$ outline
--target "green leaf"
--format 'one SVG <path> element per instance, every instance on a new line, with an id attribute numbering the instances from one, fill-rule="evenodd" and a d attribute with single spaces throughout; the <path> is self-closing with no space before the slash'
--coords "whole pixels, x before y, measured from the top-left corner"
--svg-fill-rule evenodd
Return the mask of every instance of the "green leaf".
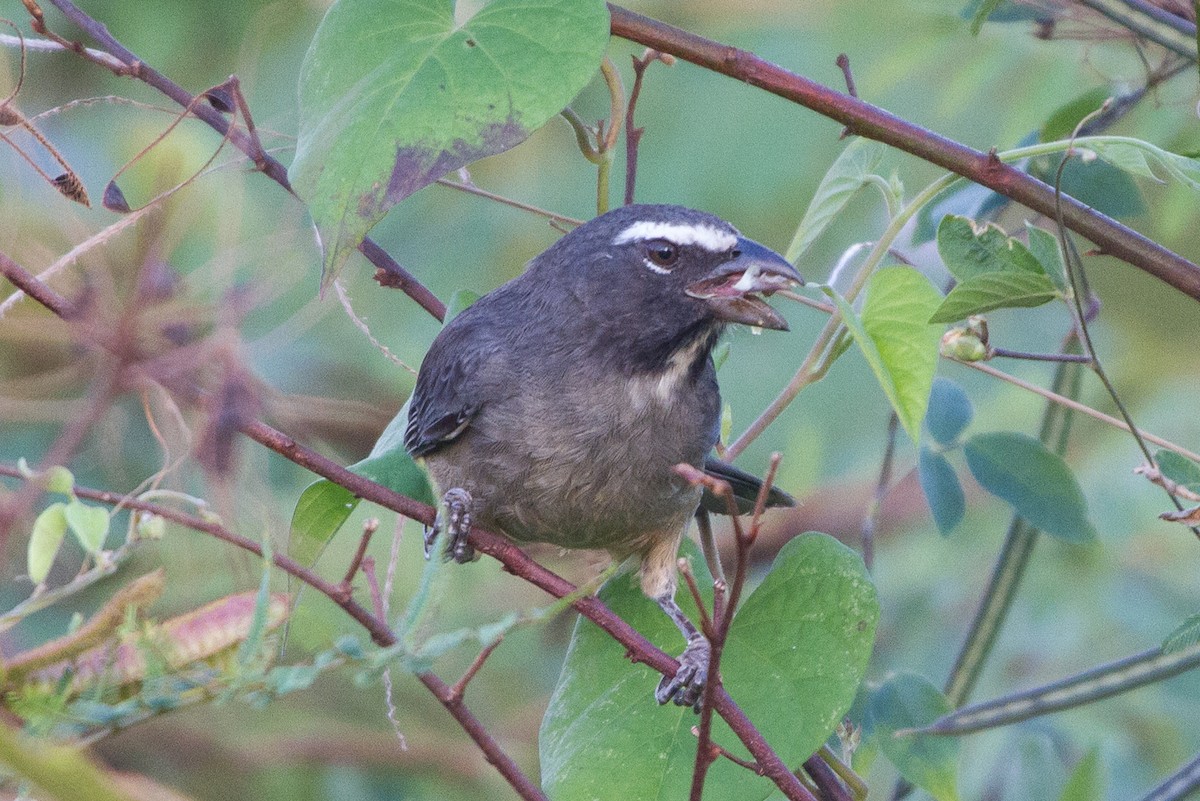
<path id="1" fill-rule="evenodd" d="M 290 556 L 302 565 L 312 566 L 329 542 L 357 507 L 359 500 L 351 491 L 322 478 L 308 486 L 302 493 L 293 511 L 288 551 Z M 346 468 L 354 473 L 428 505 L 434 505 L 433 492 L 427 475 L 412 459 L 404 448 L 403 436 L 406 425 L 408 406 L 407 402 L 381 435 L 367 458 Z"/>
<path id="2" fill-rule="evenodd" d="M 918 440 L 921 421 L 925 415 L 938 359 L 941 329 L 929 323 L 929 317 L 941 300 L 941 295 L 919 271 L 906 267 L 891 267 L 879 271 L 870 278 L 862 311 L 862 329 L 873 344 L 879 360 L 878 365 L 871 364 L 881 385 L 914 443 Z"/>
<path id="3" fill-rule="evenodd" d="M 302 64 L 299 89 L 300 121 L 296 156 L 288 175 L 298 194 L 307 202 L 325 249 L 323 287 L 331 282 L 351 252 L 391 206 L 450 171 L 481 158 L 511 149 L 560 112 L 595 74 L 609 39 L 609 16 L 602 0 L 492 0 L 465 20 L 457 17 L 474 4 L 449 0 L 338 0 L 329 10 L 316 33 Z"/>
<path id="4" fill-rule="evenodd" d="M 320 479 L 308 486 L 301 494 L 294 509 L 291 521 L 288 551 L 290 557 L 303 566 L 310 567 L 315 563 L 332 537 L 339 530 L 359 503 L 359 499 L 349 490 L 326 479 Z"/>
<path id="5" fill-rule="evenodd" d="M 928 792 L 937 801 L 958 801 L 957 778 L 958 773 L 959 739 L 917 734 L 895 735 L 897 731 L 921 728 L 950 711 L 950 705 L 940 691 L 925 678 L 912 674 L 902 673 L 892 676 L 872 693 L 868 701 L 866 727 L 883 752 L 906 780 Z"/>
<path id="6" fill-rule="evenodd" d="M 1200 163 L 1197 159 L 1170 152 L 1144 141 L 1125 137 L 1089 137 L 1078 140 L 1080 146 L 1093 150 L 1106 162 L 1129 174 L 1163 182 L 1155 168 L 1195 191 L 1200 191 Z"/>
<path id="7" fill-rule="evenodd" d="M 1042 143 L 1068 139 L 1082 120 L 1087 116 L 1100 109 L 1104 102 L 1114 94 L 1108 87 L 1095 87 L 1056 109 L 1045 122 L 1039 132 L 1039 139 Z"/>
<path id="8" fill-rule="evenodd" d="M 970 399 L 960 385 L 949 379 L 939 376 L 933 380 L 925 422 L 926 428 L 935 441 L 944 446 L 952 445 L 973 419 L 973 409 Z"/>
<path id="9" fill-rule="evenodd" d="M 745 602 L 731 627 L 721 667 L 725 686 L 785 762 L 798 765 L 823 743 L 851 704 L 870 655 L 878 613 L 875 590 L 857 554 L 824 534 L 805 534 L 784 546 L 764 581 Z M 651 695 L 659 674 L 625 659 L 622 647 L 584 618 L 578 620 L 560 680 L 543 721 L 539 740 L 544 788 L 552 798 L 614 799 L 687 797 L 697 742 L 690 731 L 697 719 L 690 710 L 655 706 Z M 677 631 L 657 606 L 642 594 L 634 577 L 625 573 L 607 583 L 599 595 L 611 609 L 669 653 L 678 653 L 683 644 Z M 712 765 L 705 791 L 714 798 L 763 799 L 771 793 L 771 783 L 722 759 Z M 706 593 L 712 585 L 694 545 L 684 543 L 698 581 Z M 714 720 L 714 739 L 744 754 L 734 734 L 722 723 Z M 697 619 L 688 593 L 680 590 L 678 599 L 691 619 Z"/>
<path id="10" fill-rule="evenodd" d="M 1188 618 L 1166 637 L 1161 648 L 1164 653 L 1174 653 L 1190 647 L 1200 642 L 1200 612 Z"/>
<path id="11" fill-rule="evenodd" d="M 1154 455 L 1155 461 L 1164 477 L 1193 491 L 1200 491 L 1200 465 L 1174 452 L 1160 449 Z"/>
<path id="12" fill-rule="evenodd" d="M 953 468 L 944 455 L 923 446 L 919 451 L 918 471 L 920 483 L 939 531 L 943 535 L 948 535 L 961 521 L 965 513 L 965 499 L 963 491 Z"/>
<path id="13" fill-rule="evenodd" d="M 34 522 L 28 546 L 27 563 L 27 573 L 35 585 L 40 585 L 45 581 L 60 547 L 68 527 L 65 511 L 66 504 L 58 502 L 49 506 L 38 515 Z"/>
<path id="14" fill-rule="evenodd" d="M 1146 208 L 1140 188 L 1130 175 L 1102 160 L 1094 159 L 1086 162 L 1078 158 L 1071 158 L 1063 169 L 1060 184 L 1062 193 L 1070 196 L 1106 215 L 1118 218 L 1143 214 Z M 1030 164 L 1029 173 L 1052 186 L 1057 182 L 1061 155 L 1036 159 Z"/>
<path id="15" fill-rule="evenodd" d="M 1042 266 L 1025 245 L 1008 235 L 995 224 L 987 223 L 980 229 L 971 219 L 957 215 L 946 215 L 938 226 L 937 241 L 939 254 L 948 270 L 961 282 L 987 273 L 1021 271 L 1040 275 L 1044 274 Z"/>
<path id="16" fill-rule="evenodd" d="M 80 544 L 89 554 L 96 554 L 102 549 L 109 530 L 111 520 L 108 512 L 104 508 L 86 505 L 77 499 L 73 499 L 65 505 L 64 511 L 66 522 Z"/>
<path id="17" fill-rule="evenodd" d="M 475 303 L 481 296 L 480 294 L 470 290 L 463 289 L 455 292 L 447 305 L 443 323 L 443 325 L 447 324 L 465 310 Z"/>
<path id="18" fill-rule="evenodd" d="M 1091 748 L 1077 763 L 1059 797 L 1059 801 L 1101 801 L 1105 796 L 1105 785 L 1103 767 L 1100 761 L 1098 748 Z"/>
<path id="19" fill-rule="evenodd" d="M 997 10 L 1004 0 L 982 0 L 972 19 L 970 27 L 971 33 L 974 37 L 978 35 L 984 23 L 993 12 Z"/>
<path id="20" fill-rule="evenodd" d="M 61 466 L 52 466 L 45 473 L 44 478 L 47 491 L 64 495 L 72 495 L 74 490 L 74 477 L 71 471 L 65 467 Z"/>
<path id="21" fill-rule="evenodd" d="M 1000 308 L 1029 308 L 1039 306 L 1060 296 L 1059 291 L 1046 275 L 1020 271 L 1007 271 L 982 274 L 964 280 L 954 287 L 929 319 L 930 323 L 944 323 L 953 322 Z"/>
<path id="22" fill-rule="evenodd" d="M 1052 233 L 1033 225 L 1027 221 L 1026 226 L 1028 234 L 1030 251 L 1041 265 L 1046 274 L 1061 294 L 1066 295 L 1069 290 L 1069 284 L 1058 238 Z"/>
<path id="23" fill-rule="evenodd" d="M 794 263 L 801 257 L 857 192 L 869 183 L 885 152 L 885 147 L 879 142 L 863 138 L 853 139 L 834 162 L 820 183 L 785 254 L 787 260 Z"/>
<path id="24" fill-rule="evenodd" d="M 1036 438 L 1013 432 L 997 432 L 974 436 L 967 441 L 964 449 L 968 467 L 975 478 L 984 489 L 1010 504 L 1016 513 L 1032 525 L 1050 535 L 1071 543 L 1083 543 L 1095 538 L 1095 531 L 1087 516 L 1086 501 L 1074 476 L 1063 459 L 1050 451 Z"/>

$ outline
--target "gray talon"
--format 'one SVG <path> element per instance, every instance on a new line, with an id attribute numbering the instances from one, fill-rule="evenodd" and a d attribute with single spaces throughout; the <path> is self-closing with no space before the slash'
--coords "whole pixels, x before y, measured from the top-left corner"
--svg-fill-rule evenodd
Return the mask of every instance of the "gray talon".
<path id="1" fill-rule="evenodd" d="M 679 659 L 680 666 L 674 677 L 669 678 L 664 676 L 660 681 L 655 693 L 655 698 L 660 705 L 672 701 L 678 706 L 691 707 L 698 712 L 705 685 L 707 684 L 711 650 L 710 645 L 704 637 L 699 635 L 690 641 Z"/>
<path id="2" fill-rule="evenodd" d="M 455 488 L 448 491 L 444 496 L 432 529 L 426 529 L 424 542 L 425 556 L 429 559 L 437 535 L 444 531 L 446 535 L 445 557 L 458 563 L 465 563 L 477 559 L 477 553 L 468 540 L 471 524 L 470 508 L 472 501 L 471 495 L 465 489 Z"/>

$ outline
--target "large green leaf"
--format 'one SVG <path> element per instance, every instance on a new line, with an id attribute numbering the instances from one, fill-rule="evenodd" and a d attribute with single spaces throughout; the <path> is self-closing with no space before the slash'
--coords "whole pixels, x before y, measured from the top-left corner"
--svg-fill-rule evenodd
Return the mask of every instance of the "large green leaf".
<path id="1" fill-rule="evenodd" d="M 296 156 L 288 175 L 297 192 L 307 202 L 325 249 L 323 285 L 327 285 L 369 230 L 391 206 L 450 171 L 478 159 L 510 149 L 563 109 L 595 74 L 608 40 L 609 17 L 603 0 L 492 0 L 466 19 L 467 1 L 456 8 L 453 0 L 337 0 L 319 26 L 302 65 L 299 90 L 300 122 Z"/>
<path id="2" fill-rule="evenodd" d="M 1018 270 L 992 272 L 967 278 L 953 288 L 928 321 L 935 323 L 947 323 L 965 319 L 970 316 L 1001 308 L 1027 308 L 1039 306 L 1059 296 L 1059 291 L 1046 275 Z"/>
<path id="3" fill-rule="evenodd" d="M 813 196 L 802 220 L 785 254 L 787 260 L 795 263 L 860 189 L 869 184 L 885 150 L 884 144 L 864 138 L 857 138 L 851 141 L 830 167 Z"/>
<path id="4" fill-rule="evenodd" d="M 1037 274 L 1045 273 L 1040 263 L 1024 244 L 1009 236 L 996 225 L 988 223 L 979 228 L 972 219 L 956 215 L 946 215 L 939 225 L 937 235 L 938 251 L 946 267 L 958 281 L 962 282 L 983 274 L 994 272 L 1022 271 Z"/>
<path id="5" fill-rule="evenodd" d="M 1095 531 L 1087 516 L 1086 501 L 1073 474 L 1062 458 L 1050 451 L 1036 438 L 1013 432 L 997 432 L 974 436 L 966 442 L 964 450 L 968 466 L 975 478 L 983 488 L 1010 504 L 1019 515 L 1032 525 L 1048 534 L 1071 543 L 1085 542 L 1095 537 Z"/>
<path id="6" fill-rule="evenodd" d="M 957 785 L 959 742 L 956 738 L 908 733 L 904 731 L 923 727 L 950 711 L 950 705 L 942 694 L 924 677 L 903 673 L 892 676 L 872 693 L 868 701 L 866 728 L 884 753 L 905 779 L 929 793 L 936 801 L 959 801 Z"/>
<path id="7" fill-rule="evenodd" d="M 870 280 L 860 320 L 844 300 L 835 295 L 845 323 L 867 360 L 905 429 L 916 443 L 926 410 L 937 363 L 941 331 L 928 320 L 942 297 L 923 275 L 909 267 L 893 267 L 878 271 Z"/>
<path id="8" fill-rule="evenodd" d="M 874 588 L 857 554 L 826 535 L 808 533 L 786 544 L 763 582 L 745 602 L 731 627 L 721 668 L 725 686 L 787 764 L 799 764 L 821 745 L 851 704 L 871 651 L 879 608 Z M 577 624 L 559 682 L 542 724 L 540 744 L 544 788 L 551 797 L 624 800 L 686 797 L 695 757 L 694 714 L 689 710 L 654 705 L 651 694 L 659 675 L 641 665 L 629 666 L 620 645 L 583 618 Z M 599 595 L 611 609 L 668 652 L 677 653 L 683 644 L 678 632 L 653 602 L 643 596 L 632 576 L 621 575 L 606 584 Z M 772 783 L 722 759 L 711 766 L 705 797 L 760 800 L 771 793 Z M 745 755 L 732 731 L 716 720 L 713 735 L 721 743 Z M 685 545 L 704 589 L 712 585 L 689 542 Z M 687 593 L 681 590 L 678 600 L 694 620 L 696 614 Z"/>

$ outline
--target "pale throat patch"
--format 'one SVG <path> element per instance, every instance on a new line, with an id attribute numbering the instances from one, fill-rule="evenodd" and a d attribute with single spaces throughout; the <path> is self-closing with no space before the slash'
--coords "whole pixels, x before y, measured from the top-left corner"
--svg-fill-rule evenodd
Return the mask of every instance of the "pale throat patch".
<path id="1" fill-rule="evenodd" d="M 670 358 L 664 371 L 656 375 L 639 375 L 632 378 L 628 383 L 631 405 L 636 410 L 642 410 L 652 403 L 663 406 L 669 405 L 688 374 L 704 343 L 703 339 L 699 338 L 689 346 L 673 354 Z"/>
<path id="2" fill-rule="evenodd" d="M 731 249 L 737 244 L 738 238 L 736 232 L 701 223 L 687 224 L 647 221 L 640 221 L 630 225 L 616 236 L 613 241 L 613 245 L 620 245 L 635 241 L 666 240 L 680 246 L 696 245 L 715 253 L 725 252 Z"/>

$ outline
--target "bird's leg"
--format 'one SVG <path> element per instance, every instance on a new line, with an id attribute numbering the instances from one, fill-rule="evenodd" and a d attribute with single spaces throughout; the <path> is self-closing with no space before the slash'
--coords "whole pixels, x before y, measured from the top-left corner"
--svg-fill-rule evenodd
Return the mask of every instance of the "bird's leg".
<path id="1" fill-rule="evenodd" d="M 659 705 L 671 701 L 680 706 L 690 706 L 699 712 L 699 705 L 708 676 L 711 653 L 710 643 L 686 616 L 675 600 L 673 592 L 653 598 L 671 619 L 684 636 L 687 644 L 679 659 L 680 666 L 674 677 L 662 677 L 654 694 Z"/>
<path id="2" fill-rule="evenodd" d="M 460 564 L 472 561 L 478 556 L 468 539 L 471 526 L 470 508 L 472 501 L 471 495 L 463 488 L 454 488 L 445 493 L 432 529 L 426 531 L 424 542 L 425 557 L 429 559 L 435 541 L 440 531 L 446 534 L 445 557 Z"/>
<path id="3" fill-rule="evenodd" d="M 680 666 L 674 677 L 663 677 L 654 693 L 659 705 L 672 701 L 678 706 L 690 706 L 698 710 L 704 687 L 708 677 L 711 649 L 709 642 L 684 613 L 675 600 L 677 581 L 677 553 L 683 533 L 682 527 L 672 535 L 656 540 L 649 550 L 642 555 L 641 574 L 641 585 L 644 593 L 655 601 L 682 633 L 687 644 L 679 659 Z"/>

